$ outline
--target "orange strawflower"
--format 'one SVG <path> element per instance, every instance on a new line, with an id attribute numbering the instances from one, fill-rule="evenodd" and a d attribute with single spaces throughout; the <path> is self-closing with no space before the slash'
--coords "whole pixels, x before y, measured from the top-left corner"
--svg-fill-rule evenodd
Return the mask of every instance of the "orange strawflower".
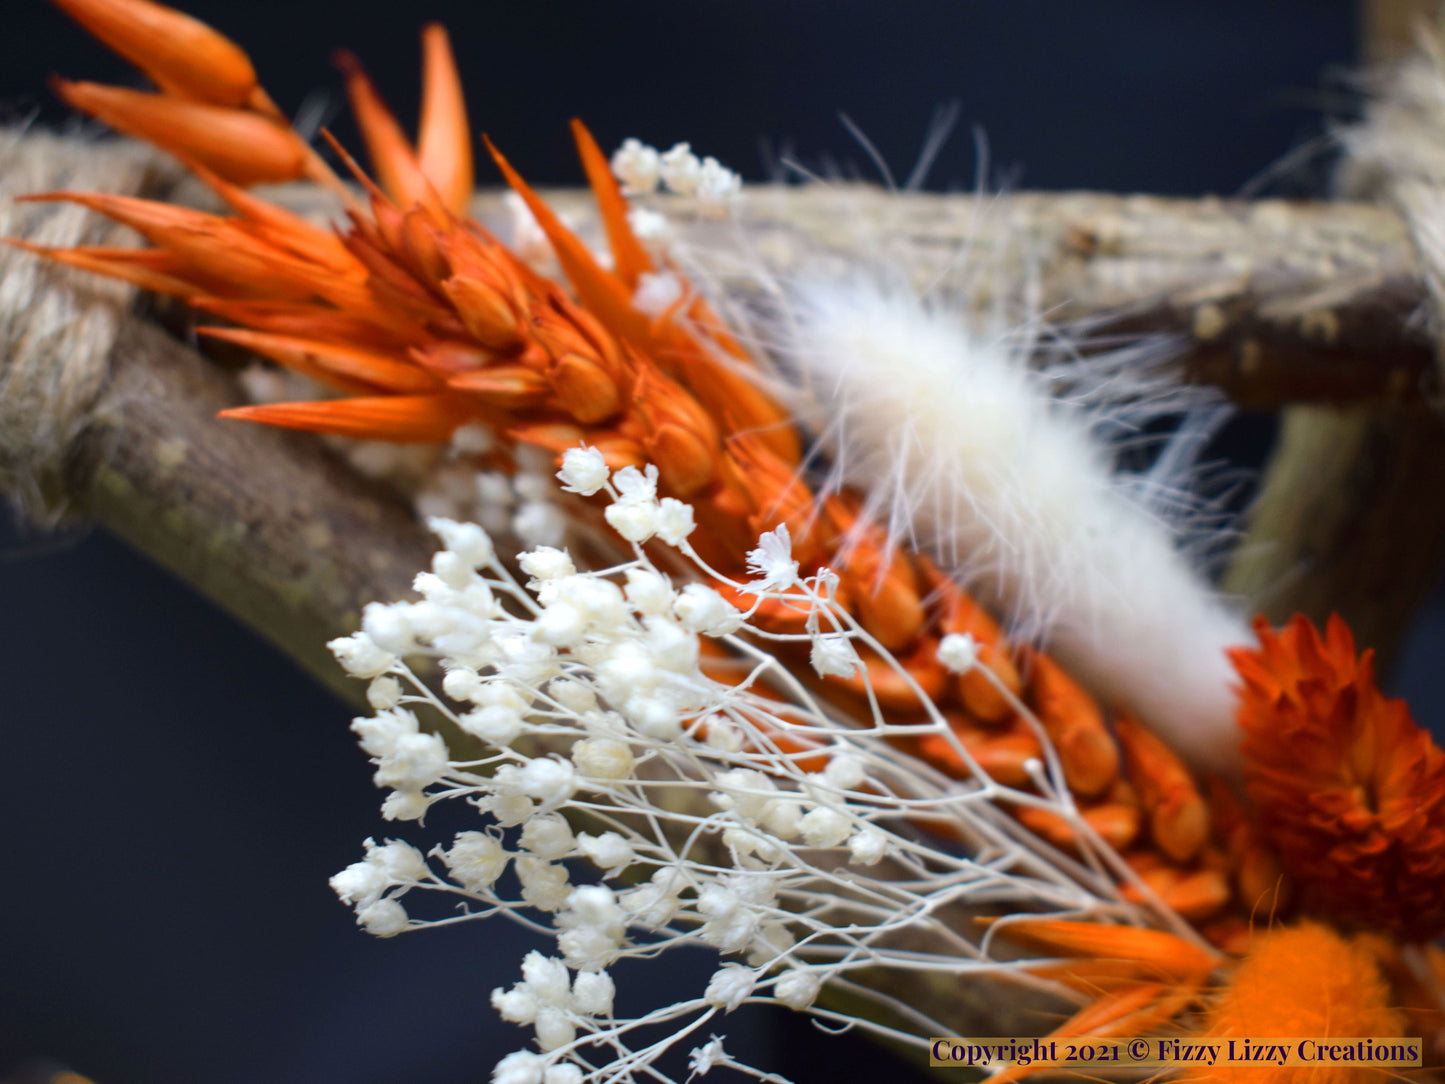
<path id="1" fill-rule="evenodd" d="M 1357 657 L 1351 633 L 1341 617 L 1331 617 L 1324 638 L 1308 620 L 1298 615 L 1278 634 L 1258 620 L 1259 649 L 1233 651 L 1232 659 L 1243 681 L 1238 719 L 1244 731 L 1245 784 L 1268 840 L 1279 853 L 1284 869 L 1298 883 L 1305 908 L 1333 921 L 1389 931 L 1408 940 L 1429 940 L 1445 931 L 1445 755 L 1413 720 L 1404 701 L 1385 697 L 1375 685 L 1371 650 Z"/>

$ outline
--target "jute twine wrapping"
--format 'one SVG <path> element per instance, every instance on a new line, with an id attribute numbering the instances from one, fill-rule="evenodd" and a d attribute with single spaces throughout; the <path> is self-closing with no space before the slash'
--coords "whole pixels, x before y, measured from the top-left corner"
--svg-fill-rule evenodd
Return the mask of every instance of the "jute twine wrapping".
<path id="1" fill-rule="evenodd" d="M 1437 368 L 1445 373 L 1445 246 L 1445 24 L 1421 29 L 1418 49 L 1379 75 L 1362 123 L 1344 129 L 1339 135 L 1348 155 L 1337 174 L 1337 187 L 1342 197 L 1386 203 L 1395 207 L 1404 219 L 1420 258 L 1421 270 L 1432 304 L 1425 314 L 1434 338 Z"/>
<path id="2" fill-rule="evenodd" d="M 63 474 L 67 452 L 77 434 L 86 426 L 107 378 L 109 356 L 121 323 L 134 300 L 135 291 L 125 284 L 72 270 L 8 246 L 0 247 L 0 487 L 32 522 L 45 524 L 64 512 Z M 172 170 L 160 164 L 155 154 L 140 145 L 107 143 L 100 154 L 89 144 L 41 133 L 0 128 L 0 235 L 52 246 L 137 243 L 133 234 L 80 207 L 61 203 L 19 203 L 16 197 L 60 190 L 137 194 L 154 190 Z"/>

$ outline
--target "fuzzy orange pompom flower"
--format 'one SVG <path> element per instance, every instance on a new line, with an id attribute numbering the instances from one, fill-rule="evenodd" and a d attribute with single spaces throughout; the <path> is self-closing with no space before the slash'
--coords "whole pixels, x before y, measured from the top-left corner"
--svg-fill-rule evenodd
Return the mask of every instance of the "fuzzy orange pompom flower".
<path id="1" fill-rule="evenodd" d="M 1306 908 L 1335 921 L 1387 930 L 1408 940 L 1429 940 L 1445 929 L 1445 753 L 1415 724 L 1404 701 L 1385 697 L 1375 685 L 1371 650 L 1357 657 L 1349 627 L 1336 615 L 1329 620 L 1324 637 L 1305 617 L 1297 616 L 1278 634 L 1261 621 L 1255 623 L 1261 647 L 1231 652 L 1242 681 L 1238 719 L 1244 731 L 1245 783 L 1267 836 L 1298 885 Z"/>
<path id="2" fill-rule="evenodd" d="M 1394 997 L 1373 955 L 1365 945 L 1351 942 L 1322 924 L 1307 922 L 1295 927 L 1276 929 L 1256 936 L 1250 950 L 1211 1005 L 1197 1037 L 1222 1039 L 1250 1037 L 1395 1037 L 1405 1034 L 1405 1020 L 1391 1005 Z M 1353 1062 L 1305 1067 L 1217 1068 L 1192 1070 L 1179 1079 L 1180 1084 L 1201 1084 L 1216 1081 L 1263 1084 L 1366 1084 L 1390 1080 L 1390 1071 Z"/>

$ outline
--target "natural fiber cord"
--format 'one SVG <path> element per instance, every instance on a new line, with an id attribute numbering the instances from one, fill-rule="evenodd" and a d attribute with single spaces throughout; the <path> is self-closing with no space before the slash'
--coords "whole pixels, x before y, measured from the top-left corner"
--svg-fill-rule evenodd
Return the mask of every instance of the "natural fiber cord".
<path id="1" fill-rule="evenodd" d="M 85 425 L 107 379 L 109 354 L 136 290 L 124 284 L 75 271 L 9 247 L 0 247 L 0 488 L 32 523 L 50 524 L 65 511 L 63 476 L 68 448 Z M 78 206 L 61 203 L 20 203 L 16 197 L 60 190 L 137 194 L 154 187 L 162 172 L 156 154 L 134 143 L 89 143 L 33 131 L 0 128 L 0 235 L 51 246 L 133 243 L 133 234 Z"/>

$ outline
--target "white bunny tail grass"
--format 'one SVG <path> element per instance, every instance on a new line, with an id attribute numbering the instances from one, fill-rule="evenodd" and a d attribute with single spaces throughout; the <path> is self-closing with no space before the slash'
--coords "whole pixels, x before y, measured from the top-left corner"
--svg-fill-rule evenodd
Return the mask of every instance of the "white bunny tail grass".
<path id="1" fill-rule="evenodd" d="M 1043 371 L 1030 368 L 1028 343 L 972 335 L 964 317 L 925 302 L 912 291 L 859 278 L 798 284 L 792 289 L 772 342 L 800 385 L 798 413 L 815 421 L 822 454 L 830 459 L 835 481 L 867 492 L 866 518 L 888 527 L 890 538 L 932 553 L 968 587 L 1002 610 L 1019 636 L 1040 640 L 1098 694 L 1146 719 L 1196 764 L 1225 769 L 1234 753 L 1232 674 L 1224 649 L 1249 640 L 1246 628 L 1213 592 L 1178 548 L 1177 511 L 1191 502 L 1179 484 L 1194 468 L 1187 444 L 1200 444 L 1198 415 L 1185 423 L 1146 475 L 1116 472 L 1121 434 L 1136 437 L 1151 417 L 1181 413 L 1181 393 L 1135 368 L 1091 357 Z"/>

